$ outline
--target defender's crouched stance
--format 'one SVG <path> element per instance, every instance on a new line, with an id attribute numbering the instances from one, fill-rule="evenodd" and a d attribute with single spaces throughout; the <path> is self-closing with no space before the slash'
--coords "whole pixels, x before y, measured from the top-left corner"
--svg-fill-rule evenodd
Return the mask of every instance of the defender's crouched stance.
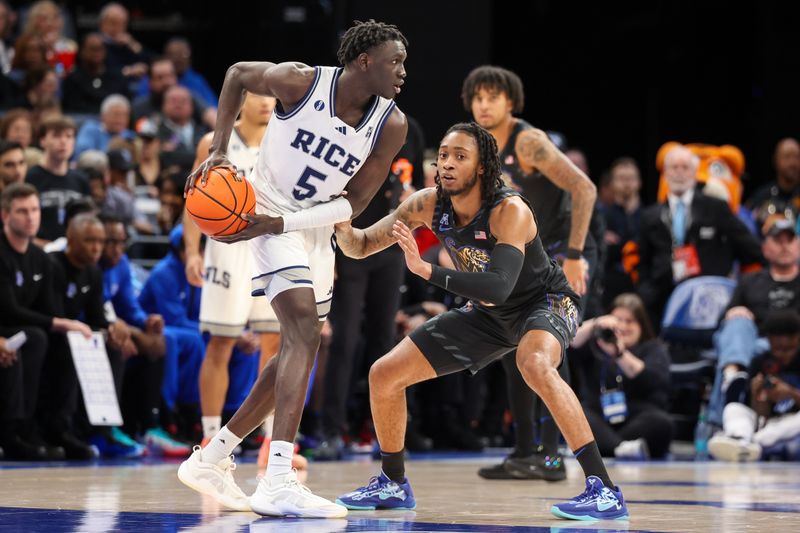
<path id="1" fill-rule="evenodd" d="M 586 491 L 572 500 L 554 505 L 551 510 L 558 517 L 583 520 L 628 518 L 628 513 L 621 491 L 611 483 L 581 407 L 572 389 L 557 375 L 565 350 L 577 328 L 576 297 L 559 266 L 546 255 L 539 237 L 535 217 L 526 201 L 502 183 L 496 144 L 491 135 L 474 123 L 453 125 L 442 140 L 438 155 L 436 189 L 423 189 L 404 202 L 395 212 L 365 230 L 353 229 L 348 222 L 336 225 L 337 243 L 348 257 L 365 257 L 397 242 L 404 251 L 409 270 L 434 284 L 471 299 L 466 306 L 443 313 L 427 322 L 372 366 L 369 376 L 371 407 L 382 456 L 382 472 L 366 485 L 336 499 L 349 509 L 414 508 L 416 504 L 409 482 L 405 477 L 403 447 L 406 420 L 405 389 L 416 383 L 468 368 L 472 373 L 517 348 L 517 363 L 528 385 L 544 400 L 586 474 Z M 411 229 L 424 225 L 432 229 L 450 254 L 458 270 L 443 269 L 421 260 Z M 542 157 L 564 157 L 555 149 Z M 540 150 L 551 150 L 547 143 Z"/>

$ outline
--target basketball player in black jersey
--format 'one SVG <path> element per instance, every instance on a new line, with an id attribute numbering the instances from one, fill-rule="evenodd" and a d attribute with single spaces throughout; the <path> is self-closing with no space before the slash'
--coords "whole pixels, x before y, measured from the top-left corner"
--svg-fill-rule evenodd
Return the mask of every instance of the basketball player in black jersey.
<path id="1" fill-rule="evenodd" d="M 382 456 L 382 472 L 361 488 L 341 496 L 337 502 L 351 509 L 414 508 L 416 504 L 410 485 L 405 477 L 403 444 L 406 425 L 405 388 L 419 382 L 465 369 L 475 373 L 489 363 L 516 349 L 516 362 L 527 384 L 536 391 L 547 405 L 586 474 L 586 491 L 574 500 L 554 505 L 551 510 L 558 517 L 577 519 L 617 519 L 629 516 L 622 495 L 609 478 L 581 407 L 573 391 L 556 372 L 578 325 L 577 297 L 557 263 L 545 253 L 534 213 L 520 194 L 503 185 L 495 138 L 474 122 L 451 127 L 440 144 L 437 165 L 436 188 L 423 189 L 402 203 L 396 211 L 364 230 L 353 229 L 348 222 L 337 225 L 336 234 L 340 249 L 350 257 L 363 258 L 398 242 L 411 271 L 438 286 L 471 299 L 466 306 L 443 313 L 424 324 L 373 365 L 369 373 L 371 407 Z M 434 266 L 421 259 L 411 230 L 423 225 L 432 229 L 452 258 L 457 271 Z M 565 158 L 556 150 L 543 145 L 539 158 Z"/>
<path id="2" fill-rule="evenodd" d="M 462 99 L 465 110 L 471 112 L 475 121 L 490 132 L 497 142 L 504 181 L 527 199 L 537 215 L 541 240 L 547 253 L 559 261 L 571 286 L 581 298 L 577 303 L 581 315 L 586 306 L 588 266 L 596 263 L 596 247 L 588 231 L 596 195 L 595 186 L 587 176 L 564 157 L 542 157 L 556 149 L 545 133 L 512 114 L 522 112 L 524 105 L 524 90 L 520 78 L 514 73 L 501 67 L 485 65 L 473 69 L 465 79 L 462 88 Z M 502 360 L 508 383 L 509 403 L 515 425 L 515 449 L 502 463 L 479 469 L 479 476 L 490 479 L 542 479 L 553 481 L 566 480 L 566 469 L 558 452 L 559 432 L 551 416 L 527 386 L 514 361 L 513 355 Z M 534 420 L 539 426 L 539 447 L 534 447 Z M 562 377 L 569 382 L 568 365 L 563 365 L 560 370 Z"/>

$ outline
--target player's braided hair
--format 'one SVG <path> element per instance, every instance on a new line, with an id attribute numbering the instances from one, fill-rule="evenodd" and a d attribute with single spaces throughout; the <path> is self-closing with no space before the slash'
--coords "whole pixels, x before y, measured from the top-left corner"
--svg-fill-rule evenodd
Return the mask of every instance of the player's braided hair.
<path id="1" fill-rule="evenodd" d="M 481 197 L 483 201 L 491 201 L 496 193 L 504 184 L 501 173 L 501 164 L 495 139 L 490 133 L 475 122 L 456 123 L 446 131 L 445 136 L 455 131 L 464 132 L 474 138 L 479 150 L 479 165 L 483 167 L 484 172 L 479 178 L 481 182 Z M 436 184 L 437 196 L 442 198 L 441 180 L 437 172 L 434 179 Z"/>
<path id="2" fill-rule="evenodd" d="M 518 75 L 511 71 L 501 67 L 490 65 L 483 65 L 472 70 L 465 79 L 463 83 L 461 96 L 464 107 L 467 112 L 471 112 L 472 101 L 476 93 L 481 89 L 504 92 L 509 100 L 513 102 L 512 112 L 516 114 L 521 113 L 524 108 L 524 91 L 522 82 Z"/>
<path id="3" fill-rule="evenodd" d="M 401 41 L 405 47 L 408 47 L 408 43 L 405 37 L 395 25 L 387 24 L 371 19 L 365 22 L 359 21 L 354 21 L 354 25 L 347 30 L 342 37 L 340 46 L 336 56 L 341 65 L 345 65 L 373 47 L 381 44 L 387 41 Z"/>

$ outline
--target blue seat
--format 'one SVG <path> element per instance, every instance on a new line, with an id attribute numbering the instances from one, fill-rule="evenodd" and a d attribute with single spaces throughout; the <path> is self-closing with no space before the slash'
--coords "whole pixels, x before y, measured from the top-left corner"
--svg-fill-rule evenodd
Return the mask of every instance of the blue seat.
<path id="1" fill-rule="evenodd" d="M 736 281 L 725 277 L 717 276 L 701 276 L 684 281 L 674 289 L 667 303 L 662 322 L 662 336 L 665 341 L 687 344 L 705 349 L 713 348 L 712 337 L 718 326 L 719 318 L 727 306 L 736 286 Z"/>

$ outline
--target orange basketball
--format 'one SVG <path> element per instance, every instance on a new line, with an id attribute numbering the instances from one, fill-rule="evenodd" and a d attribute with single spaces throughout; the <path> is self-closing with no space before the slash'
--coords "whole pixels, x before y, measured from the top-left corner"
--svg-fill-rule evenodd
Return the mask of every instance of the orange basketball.
<path id="1" fill-rule="evenodd" d="M 250 182 L 243 177 L 237 177 L 234 169 L 226 167 L 214 167 L 208 171 L 208 178 L 203 185 L 198 177 L 194 190 L 186 199 L 186 210 L 202 232 L 210 236 L 223 236 L 236 234 L 249 224 L 241 216 L 245 214 L 255 214 L 255 192 Z"/>

